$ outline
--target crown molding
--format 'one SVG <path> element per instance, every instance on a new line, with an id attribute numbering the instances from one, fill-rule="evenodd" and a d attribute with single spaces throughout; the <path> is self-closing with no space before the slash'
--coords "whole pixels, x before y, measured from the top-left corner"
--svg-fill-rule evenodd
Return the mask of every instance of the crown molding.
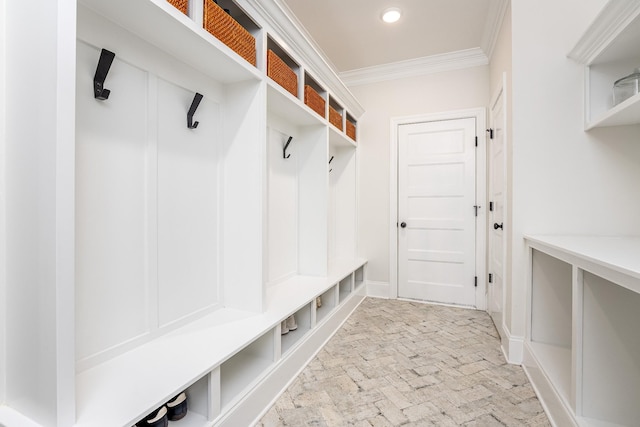
<path id="1" fill-rule="evenodd" d="M 348 86 L 355 86 L 391 80 L 424 75 L 485 65 L 489 63 L 488 58 L 480 47 L 448 53 L 435 55 L 376 66 L 362 68 L 340 73 L 341 80 Z"/>
<path id="2" fill-rule="evenodd" d="M 327 58 L 326 54 L 322 51 L 288 7 L 281 0 L 246 0 L 247 4 L 251 6 L 268 26 L 267 32 L 282 44 L 283 48 L 287 49 L 289 53 L 299 58 L 313 77 L 318 79 L 338 102 L 355 118 L 361 117 L 365 110 L 341 79 L 332 63 Z"/>
<path id="3" fill-rule="evenodd" d="M 490 7 L 487 16 L 487 20 L 482 38 L 481 40 L 480 47 L 489 59 L 491 60 L 499 35 L 510 0 L 495 0 L 490 2 Z"/>
<path id="4" fill-rule="evenodd" d="M 590 64 L 598 57 L 629 24 L 640 15 L 640 2 L 636 0 L 614 0 L 607 3 L 570 52 L 569 51 L 568 57 L 582 64 Z"/>

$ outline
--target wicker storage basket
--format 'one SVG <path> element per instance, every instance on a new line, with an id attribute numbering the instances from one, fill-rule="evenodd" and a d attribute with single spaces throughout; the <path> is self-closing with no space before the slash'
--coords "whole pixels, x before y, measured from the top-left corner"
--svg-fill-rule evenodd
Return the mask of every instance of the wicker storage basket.
<path id="1" fill-rule="evenodd" d="M 167 1 L 182 12 L 182 13 L 187 14 L 188 2 L 188 0 L 169 0 Z"/>
<path id="2" fill-rule="evenodd" d="M 342 115 L 332 107 L 330 105 L 329 108 L 329 122 L 342 131 L 343 130 Z"/>
<path id="3" fill-rule="evenodd" d="M 204 0 L 204 19 L 203 25 L 205 29 L 253 65 L 256 66 L 256 47 L 255 38 L 243 27 L 236 21 L 218 5 L 212 0 Z"/>
<path id="4" fill-rule="evenodd" d="M 356 128 L 355 124 L 348 120 L 346 122 L 346 132 L 347 136 L 348 136 L 355 141 L 356 141 Z"/>
<path id="5" fill-rule="evenodd" d="M 325 118 L 325 101 L 310 85 L 305 85 L 304 90 L 304 103 L 308 106 L 314 111 L 322 117 Z"/>
<path id="6" fill-rule="evenodd" d="M 298 85 L 296 73 L 277 55 L 273 51 L 269 49 L 267 53 L 267 75 L 289 92 L 295 97 L 297 97 Z"/>

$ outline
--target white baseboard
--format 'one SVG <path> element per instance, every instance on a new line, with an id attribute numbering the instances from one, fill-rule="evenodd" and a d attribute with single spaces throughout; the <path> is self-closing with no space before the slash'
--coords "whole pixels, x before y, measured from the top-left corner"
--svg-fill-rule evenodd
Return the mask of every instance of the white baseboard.
<path id="1" fill-rule="evenodd" d="M 378 298 L 390 299 L 390 284 L 387 282 L 383 282 L 367 280 L 366 286 L 367 290 L 367 296 Z"/>
<path id="2" fill-rule="evenodd" d="M 523 337 L 511 336 L 510 332 L 503 323 L 499 329 L 501 337 L 501 346 L 507 362 L 511 364 L 522 365 L 523 361 L 523 353 L 524 341 Z"/>
<path id="3" fill-rule="evenodd" d="M 555 388 L 529 346 L 523 344 L 524 352 L 523 368 L 552 426 L 557 427 L 578 427 L 578 423 L 572 410 L 562 398 Z"/>

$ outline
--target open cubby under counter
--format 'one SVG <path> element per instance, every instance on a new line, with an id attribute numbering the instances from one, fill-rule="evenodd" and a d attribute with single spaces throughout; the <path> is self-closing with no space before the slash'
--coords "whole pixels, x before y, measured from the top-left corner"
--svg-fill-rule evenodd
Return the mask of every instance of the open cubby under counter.
<path id="1" fill-rule="evenodd" d="M 637 308 L 640 303 L 640 237 L 567 236 L 526 236 L 531 261 L 527 335 L 525 339 L 524 367 L 535 388 L 542 391 L 540 396 L 551 420 L 557 425 L 578 425 L 592 427 L 634 425 L 640 415 L 635 399 L 640 390 L 640 340 L 635 330 L 640 318 Z"/>

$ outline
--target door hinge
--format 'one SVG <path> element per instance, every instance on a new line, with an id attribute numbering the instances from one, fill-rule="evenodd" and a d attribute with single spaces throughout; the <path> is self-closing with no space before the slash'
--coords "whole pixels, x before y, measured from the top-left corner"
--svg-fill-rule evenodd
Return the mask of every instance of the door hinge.
<path id="1" fill-rule="evenodd" d="M 489 273 L 488 277 L 488 281 L 489 283 L 493 283 L 493 277 L 491 273 Z"/>
<path id="2" fill-rule="evenodd" d="M 489 138 L 492 139 L 494 138 L 494 130 L 491 128 L 490 128 L 486 130 L 489 134 Z"/>
<path id="3" fill-rule="evenodd" d="M 477 148 L 478 144 L 478 138 L 476 135 L 475 140 L 475 145 Z"/>
<path id="4" fill-rule="evenodd" d="M 476 288 L 478 285 L 478 278 L 476 275 L 474 278 L 474 284 Z"/>
<path id="5" fill-rule="evenodd" d="M 492 213 L 493 209 L 493 203 L 491 200 L 489 203 L 489 209 Z"/>

